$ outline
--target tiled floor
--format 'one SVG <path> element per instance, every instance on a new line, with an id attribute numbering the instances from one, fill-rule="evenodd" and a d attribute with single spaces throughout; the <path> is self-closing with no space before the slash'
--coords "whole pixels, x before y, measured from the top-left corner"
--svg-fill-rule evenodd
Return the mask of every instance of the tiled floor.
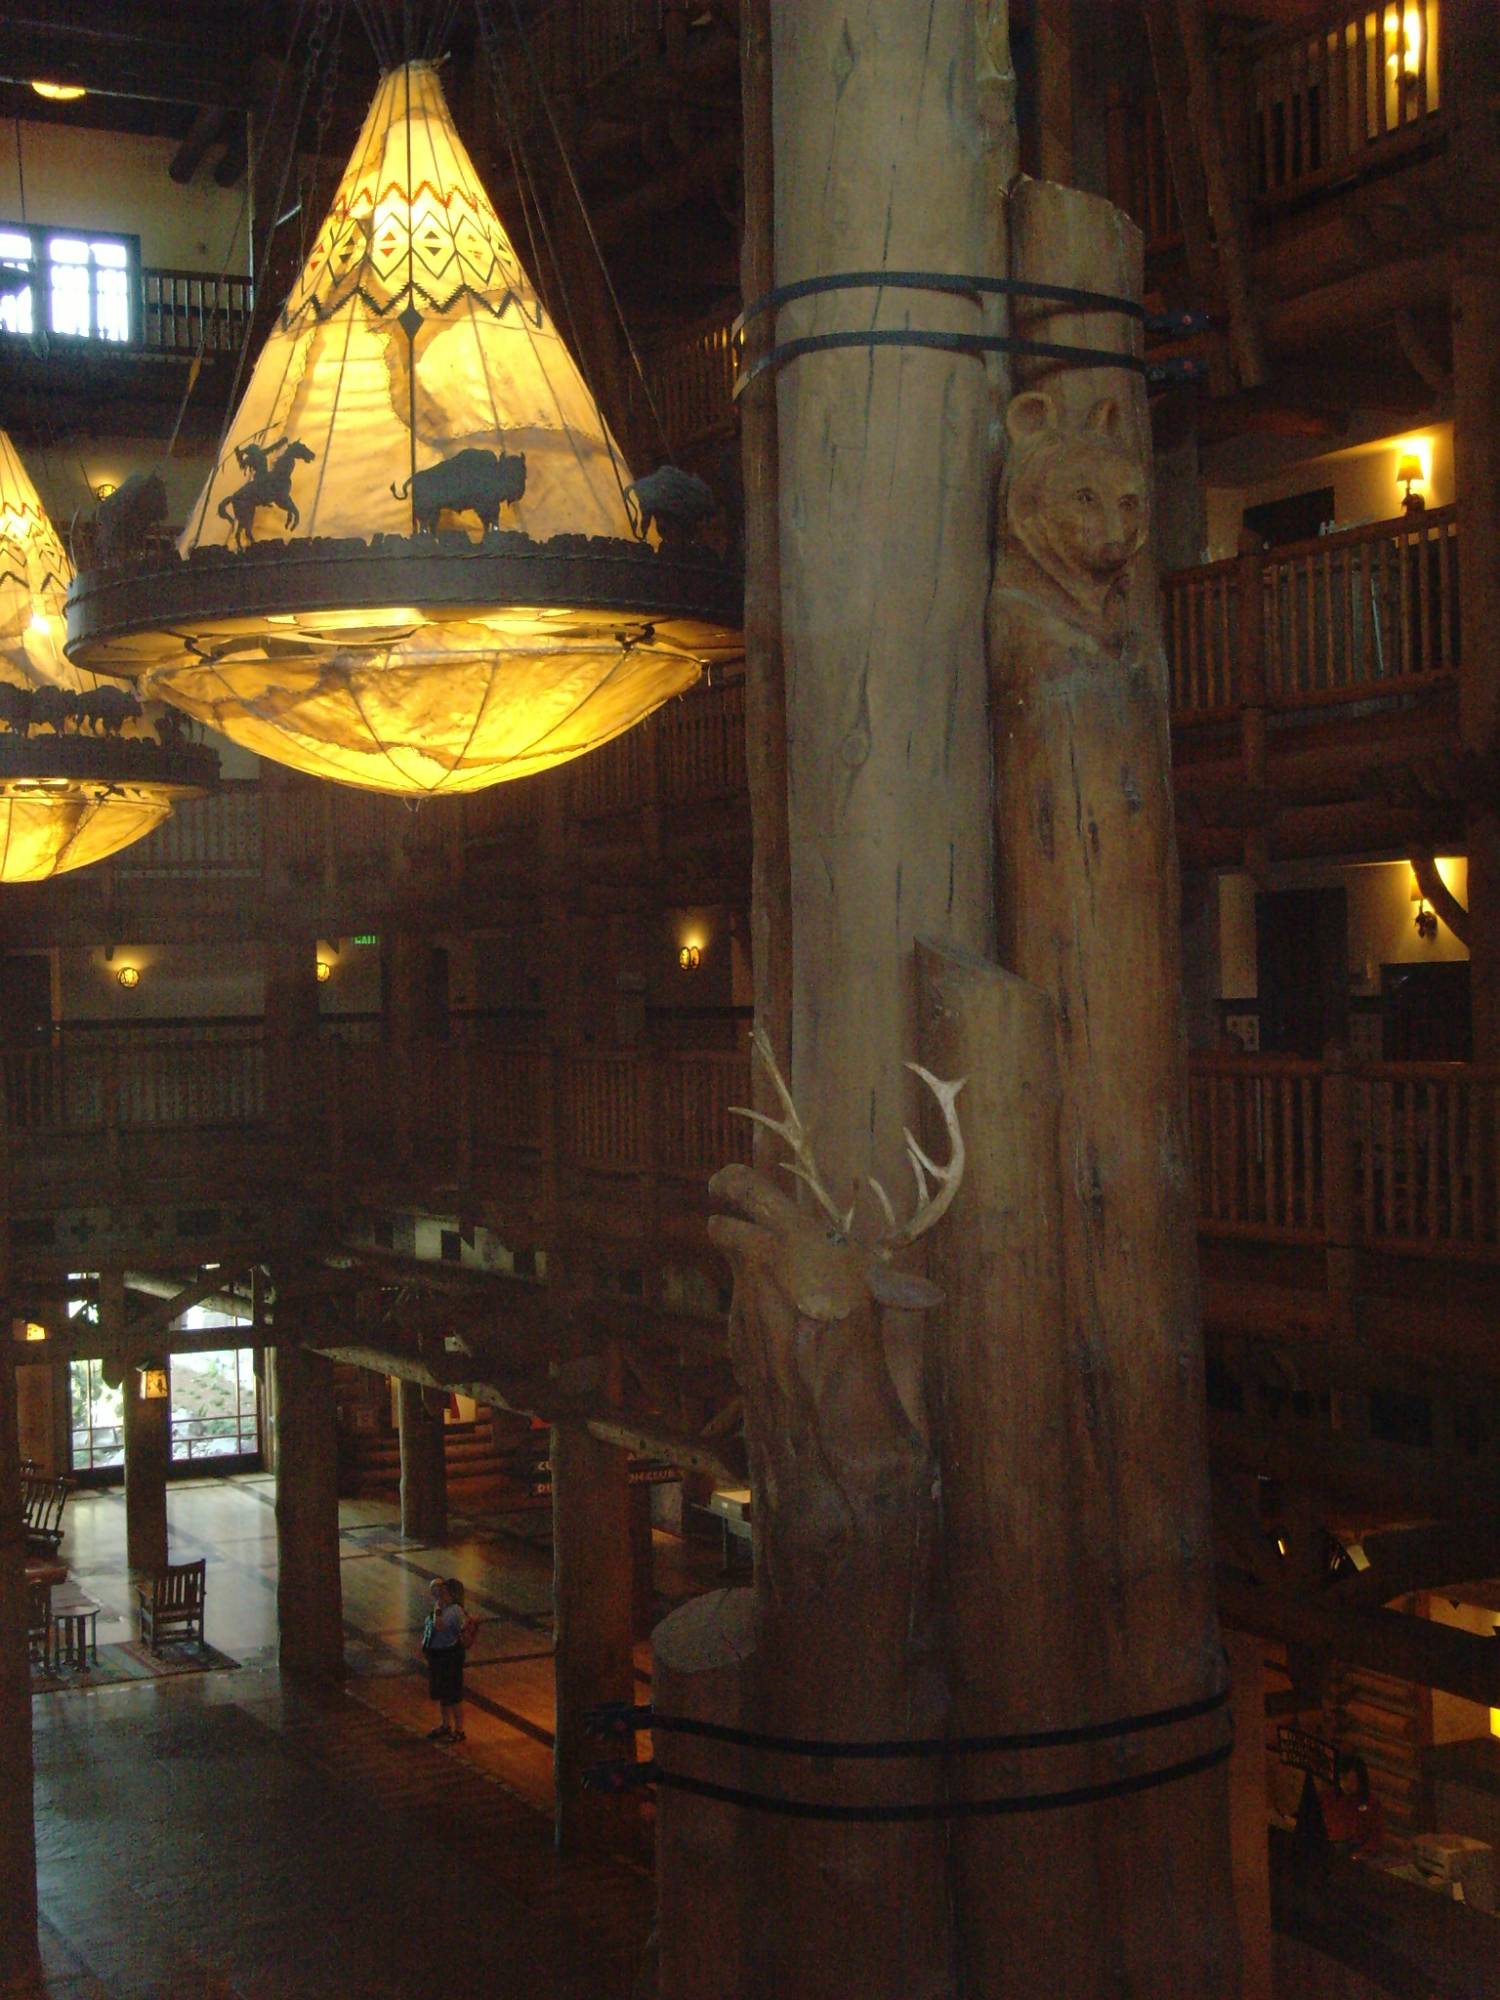
<path id="1" fill-rule="evenodd" d="M 209 1557 L 207 1638 L 242 1664 L 235 1670 L 35 1698 L 39 1883 L 50 2000 L 390 2000 L 403 1996 L 627 2000 L 653 1900 L 647 1848 L 611 1861 L 558 1859 L 551 1847 L 550 1557 L 538 1515 L 459 1515 L 442 1551 L 403 1542 L 393 1502 L 344 1502 L 344 1619 L 350 1676 L 344 1688 L 313 1694 L 282 1683 L 275 1664 L 275 1551 L 272 1481 L 257 1476 L 173 1486 L 168 1501 L 173 1558 Z M 442 1750 L 424 1740 L 433 1721 L 417 1641 L 430 1576 L 460 1574 L 482 1627 L 468 1666 L 467 1743 Z M 102 1602 L 100 1643 L 134 1636 L 123 1551 L 124 1498 L 100 1493 L 71 1502 L 64 1554 L 81 1586 Z M 658 1536 L 658 1587 L 689 1595 L 705 1564 Z M 644 1699 L 649 1663 L 644 1647 L 637 1659 Z"/>

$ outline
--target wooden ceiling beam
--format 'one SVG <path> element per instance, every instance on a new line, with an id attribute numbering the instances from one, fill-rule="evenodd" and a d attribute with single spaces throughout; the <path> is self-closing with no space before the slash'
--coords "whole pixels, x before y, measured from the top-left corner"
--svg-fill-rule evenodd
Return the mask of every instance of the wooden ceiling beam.
<path id="1" fill-rule="evenodd" d="M 1221 1570 L 1218 1579 L 1218 1606 L 1226 1625 L 1258 1636 L 1328 1650 L 1343 1662 L 1455 1695 L 1487 1707 L 1500 1706 L 1500 1647 L 1492 1641 L 1415 1616 L 1383 1610 L 1351 1609 L 1329 1597 L 1269 1589 L 1240 1572 Z"/>
<path id="2" fill-rule="evenodd" d="M 735 1484 L 747 1477 L 742 1444 L 736 1439 L 687 1437 L 661 1424 L 652 1414 L 614 1405 L 601 1396 L 566 1394 L 553 1378 L 542 1374 L 505 1376 L 495 1379 L 476 1376 L 471 1357 L 435 1355 L 419 1357 L 378 1345 L 306 1343 L 334 1360 L 468 1397 L 480 1403 L 553 1422 L 582 1422 L 597 1439 Z"/>
<path id="3" fill-rule="evenodd" d="M 198 109 L 190 131 L 174 152 L 168 166 L 169 177 L 175 184 L 184 185 L 190 183 L 209 150 L 224 136 L 229 113 L 224 106 L 210 105 Z"/>

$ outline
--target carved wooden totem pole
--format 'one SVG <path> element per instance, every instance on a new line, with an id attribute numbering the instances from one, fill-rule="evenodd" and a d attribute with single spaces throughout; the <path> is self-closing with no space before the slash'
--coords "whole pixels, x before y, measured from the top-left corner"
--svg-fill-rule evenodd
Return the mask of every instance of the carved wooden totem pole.
<path id="1" fill-rule="evenodd" d="M 774 795 L 775 745 L 754 758 L 756 832 L 786 833 L 787 867 L 757 866 L 757 983 L 762 1129 L 781 1143 L 712 1184 L 733 1213 L 712 1225 L 736 1278 L 730 1344 L 745 1403 L 756 1525 L 755 1589 L 698 1600 L 657 1631 L 661 2000 L 1031 2000 L 1228 2000 L 1238 1990 L 1225 1799 L 1227 1681 L 1214 1618 L 1176 938 L 1176 877 L 1162 662 L 1146 546 L 1150 444 L 1138 345 L 1139 237 L 1105 202 L 1022 182 L 998 206 L 984 191 L 1010 146 L 983 122 L 1005 98 L 999 4 L 746 0 L 747 136 L 757 133 L 756 77 L 772 83 L 775 257 L 746 255 L 760 291 L 778 288 L 747 328 L 751 588 L 750 673 L 765 726 L 785 666 L 786 796 Z M 952 284 L 1009 268 L 1011 384 L 996 363 L 1000 294 Z M 992 579 L 989 461 L 1002 434 L 1006 466 Z M 769 200 L 754 144 L 746 154 L 748 229 Z M 903 1149 L 918 1182 L 913 1222 L 896 1222 Z M 925 1095 L 898 1088 L 915 1056 Z"/>

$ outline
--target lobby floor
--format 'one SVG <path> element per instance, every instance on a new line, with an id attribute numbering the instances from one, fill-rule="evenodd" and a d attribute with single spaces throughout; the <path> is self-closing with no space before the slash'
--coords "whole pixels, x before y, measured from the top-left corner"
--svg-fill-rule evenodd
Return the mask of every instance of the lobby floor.
<path id="1" fill-rule="evenodd" d="M 341 1512 L 347 1680 L 341 1689 L 311 1691 L 283 1682 L 276 1667 L 274 1482 L 253 1475 L 173 1485 L 168 1496 L 172 1559 L 208 1558 L 207 1640 L 240 1664 L 228 1670 L 38 1695 L 34 1700 L 39 1891 L 48 2000 L 461 2000 L 628 1999 L 652 1912 L 649 1842 L 614 1858 L 557 1857 L 552 1848 L 550 1555 L 544 1514 L 488 1514 L 457 1499 L 448 1543 L 439 1550 L 403 1540 L 393 1500 L 344 1501 Z M 434 1747 L 418 1637 L 432 1575 L 461 1575 L 481 1629 L 467 1666 L 466 1744 Z M 100 1645 L 135 1637 L 125 1565 L 123 1495 L 108 1491 L 72 1500 L 63 1552 L 79 1585 L 102 1603 Z M 716 1555 L 657 1535 L 657 1591 L 674 1600 L 714 1580 Z M 649 1648 L 636 1659 L 642 1700 L 649 1686 Z"/>

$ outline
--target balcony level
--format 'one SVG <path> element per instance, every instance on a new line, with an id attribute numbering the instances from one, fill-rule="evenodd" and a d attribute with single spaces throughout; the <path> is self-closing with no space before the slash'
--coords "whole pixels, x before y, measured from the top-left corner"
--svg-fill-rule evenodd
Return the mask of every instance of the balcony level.
<path id="1" fill-rule="evenodd" d="M 413 1217 L 440 1217 L 454 1247 L 480 1227 L 501 1245 L 488 1306 L 546 1348 L 548 1246 L 588 1244 L 594 1304 L 669 1371 L 686 1364 L 729 1397 L 721 1317 L 724 1276 L 706 1234 L 709 1175 L 749 1153 L 749 1127 L 729 1107 L 748 1101 L 748 1060 L 735 1050 L 549 1049 L 476 1021 L 447 1041 L 380 1042 L 364 1035 L 286 1044 L 248 1023 L 62 1035 L 55 1045 L 0 1056 L 11 1185 L 11 1259 L 19 1290 L 45 1295 L 75 1269 L 114 1260 L 160 1269 L 273 1257 L 385 1260 L 412 1282 L 480 1280 L 419 1259 Z M 1316 1064 L 1289 1059 L 1194 1056 L 1190 1082 L 1213 1423 L 1226 1466 L 1291 1474 L 1323 1452 L 1331 1482 L 1353 1504 L 1407 1504 L 1456 1480 L 1465 1492 L 1500 1473 L 1500 1365 L 1492 1335 L 1500 1299 L 1500 1071 L 1459 1064 Z"/>

